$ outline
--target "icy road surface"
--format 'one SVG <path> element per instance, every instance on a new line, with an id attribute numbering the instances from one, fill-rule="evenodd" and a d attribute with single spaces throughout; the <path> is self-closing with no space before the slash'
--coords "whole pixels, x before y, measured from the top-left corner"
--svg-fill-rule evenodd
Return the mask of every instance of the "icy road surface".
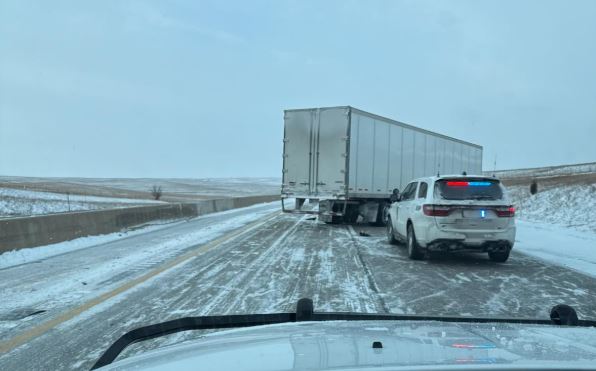
<path id="1" fill-rule="evenodd" d="M 464 315 L 534 317 L 547 318 L 550 306 L 562 302 L 575 306 L 583 318 L 596 318 L 596 278 L 516 252 L 506 264 L 493 263 L 484 255 L 460 254 L 421 261 L 409 261 L 404 247 L 390 245 L 385 242 L 384 229 L 364 226 L 325 225 L 307 217 L 279 213 L 278 203 L 207 216 L 95 246 L 0 270 L 0 369 L 14 370 L 71 369 L 88 369 L 111 343 L 125 332 L 140 326 L 185 316 L 291 311 L 300 297 L 312 297 L 317 311 L 385 312 L 439 315 Z M 132 346 L 123 356 L 198 336 L 199 332 L 186 332 Z M 173 260 L 179 260 L 179 264 L 159 269 Z M 19 319 L 19 314 L 43 312 Z M 369 233 L 369 237 L 359 236 L 361 230 Z"/>

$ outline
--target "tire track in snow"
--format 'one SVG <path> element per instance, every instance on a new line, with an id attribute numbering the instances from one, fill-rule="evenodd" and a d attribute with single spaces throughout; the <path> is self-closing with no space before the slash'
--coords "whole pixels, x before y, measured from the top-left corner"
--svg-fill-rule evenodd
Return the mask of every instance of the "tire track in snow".
<path id="1" fill-rule="evenodd" d="M 263 230 L 259 228 L 248 232 L 242 236 L 242 241 L 248 241 L 249 248 L 239 248 L 240 243 L 238 239 L 227 242 L 197 258 L 177 274 L 177 279 L 165 286 L 169 293 L 155 296 L 152 300 L 160 300 L 174 292 L 176 296 L 167 300 L 167 306 L 177 308 L 186 314 L 199 315 L 213 314 L 212 312 L 222 298 L 237 290 L 230 282 L 236 282 L 240 279 L 239 275 L 227 282 L 221 282 L 226 280 L 225 275 L 233 269 L 238 269 L 241 265 L 243 270 L 255 264 L 254 260 L 246 267 L 242 263 L 259 253 L 251 248 L 254 241 Z M 220 289 L 213 299 L 205 298 L 207 291 L 214 289 Z M 209 303 L 201 307 L 201 299 L 209 300 Z M 182 295 L 182 291 L 190 291 L 188 295 Z M 138 310 L 143 310 L 141 305 Z"/>
<path id="2" fill-rule="evenodd" d="M 258 258 L 254 260 L 245 267 L 241 273 L 237 275 L 234 279 L 226 284 L 227 289 L 222 290 L 216 297 L 212 299 L 208 305 L 201 310 L 201 315 L 204 315 L 212 313 L 213 309 L 225 300 L 232 290 L 238 287 L 241 282 L 249 282 L 248 278 L 261 272 L 266 268 L 270 266 L 265 263 L 269 260 L 276 261 L 272 259 L 274 254 L 275 253 L 280 254 L 278 247 L 287 237 L 295 232 L 298 226 L 304 218 L 304 216 L 297 221 L 288 229 L 279 236 L 265 251 L 260 254 Z M 234 300 L 226 305 L 226 309 L 225 314 L 230 313 L 235 307 L 241 299 L 242 295 L 236 295 Z M 246 293 L 247 289 L 246 286 L 244 289 L 240 289 L 239 293 Z M 260 264 L 262 266 L 254 272 L 254 267 Z"/>
<path id="3" fill-rule="evenodd" d="M 359 264 L 361 265 L 365 274 L 370 290 L 374 293 L 376 297 L 375 299 L 377 308 L 382 310 L 383 313 L 391 313 L 386 303 L 381 294 L 381 292 L 373 275 L 368 265 L 364 259 L 361 252 L 361 247 L 360 243 L 356 237 L 356 233 L 353 227 L 351 225 L 346 227 L 347 230 L 353 242 L 357 252 L 356 256 L 357 256 Z"/>
<path id="4" fill-rule="evenodd" d="M 301 225 L 299 238 L 295 241 L 290 239 L 283 244 L 286 253 L 278 265 L 287 266 L 298 279 L 290 279 L 286 276 L 280 277 L 281 281 L 280 287 L 285 287 L 285 291 L 278 294 L 278 303 L 277 308 L 292 308 L 300 297 L 309 297 L 313 300 L 316 310 L 321 311 L 380 312 L 378 296 L 370 287 L 361 261 L 358 257 L 358 247 L 354 242 L 348 230 L 341 226 L 329 226 L 316 222 L 311 223 L 305 222 Z M 302 256 L 298 259 L 294 259 L 296 248 Z"/>

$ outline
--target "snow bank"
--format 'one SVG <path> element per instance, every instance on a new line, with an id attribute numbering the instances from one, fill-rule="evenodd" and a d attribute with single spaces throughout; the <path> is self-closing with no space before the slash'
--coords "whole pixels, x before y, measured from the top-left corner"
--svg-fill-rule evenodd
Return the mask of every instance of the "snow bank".
<path id="1" fill-rule="evenodd" d="M 571 268 L 592 276 L 596 277 L 596 233 L 575 231 L 565 227 L 545 223 L 521 221 L 517 220 L 517 234 L 514 249 L 550 262 L 556 264 Z"/>
<path id="2" fill-rule="evenodd" d="M 183 223 L 186 221 L 170 222 L 162 222 L 158 224 L 153 224 L 140 228 L 134 230 L 117 232 L 103 235 L 83 237 L 68 241 L 38 247 L 15 250 L 0 254 L 0 269 L 27 263 L 70 252 L 114 241 L 120 239 L 141 234 L 171 226 L 175 223 Z"/>
<path id="3" fill-rule="evenodd" d="M 164 228 L 168 228 L 191 221 L 198 221 L 220 216 L 230 215 L 232 219 L 221 222 L 218 226 L 218 230 L 212 231 L 212 227 L 206 227 L 212 233 L 220 233 L 219 228 L 236 228 L 259 217 L 260 217 L 271 211 L 270 209 L 263 209 L 263 206 L 277 206 L 281 204 L 278 201 L 270 203 L 263 203 L 253 205 L 239 209 L 233 209 L 225 211 L 203 215 L 193 219 L 188 220 L 168 221 L 159 221 L 129 230 L 102 235 L 82 237 L 76 239 L 43 246 L 22 249 L 5 252 L 0 254 L 0 269 L 27 263 L 95 246 L 104 244 L 128 237 L 139 235 Z M 205 235 L 205 231 L 192 232 L 188 235 L 176 236 L 175 243 L 188 242 L 195 243 L 199 240 L 194 239 L 198 232 L 202 239 Z M 246 211 L 254 211 L 246 215 L 234 216 L 239 210 Z M 211 237 L 211 234 L 207 234 L 206 237 Z"/>
<path id="4" fill-rule="evenodd" d="M 529 187 L 508 187 L 509 195 L 517 209 L 517 215 L 518 220 L 534 222 L 546 222 L 558 226 L 570 228 L 579 231 L 596 233 L 596 218 L 594 211 L 596 208 L 596 185 L 570 185 L 547 189 L 540 189 L 539 183 L 539 193 L 530 196 Z"/>
<path id="5" fill-rule="evenodd" d="M 558 265 L 562 265 L 596 277 L 596 218 L 594 212 L 596 208 L 596 185 L 563 185 L 547 189 L 541 189 L 539 182 L 537 194 L 531 195 L 527 186 L 508 187 L 509 195 L 516 207 L 517 231 L 515 249 Z"/>
<path id="6" fill-rule="evenodd" d="M 146 273 L 149 268 L 180 255 L 182 251 L 199 244 L 205 243 L 246 225 L 277 210 L 279 202 L 262 204 L 257 208 L 240 211 L 225 218 L 218 212 L 186 221 L 172 223 L 167 226 L 154 226 L 123 235 L 113 234 L 97 237 L 86 237 L 49 246 L 26 249 L 0 255 L 0 264 L 6 266 L 35 261 L 62 251 L 63 256 L 55 256 L 45 272 L 40 272 L 33 277 L 27 276 L 16 285 L 3 285 L 2 290 L 2 301 L 0 301 L 0 313 L 23 307 L 42 307 L 47 310 L 72 304 L 108 291 L 120 283 L 123 277 L 131 277 Z M 15 272 L 27 272 L 27 269 L 38 269 L 30 266 Z M 156 233 L 147 233 L 153 229 L 164 228 Z M 123 300 L 127 295 L 119 296 L 116 300 Z M 32 284 L 35 290 L 28 291 Z M 102 248 L 93 248 L 98 246 L 103 243 Z M 74 251 L 86 248 L 90 248 L 83 251 Z M 19 256 L 24 250 L 26 255 Z"/>

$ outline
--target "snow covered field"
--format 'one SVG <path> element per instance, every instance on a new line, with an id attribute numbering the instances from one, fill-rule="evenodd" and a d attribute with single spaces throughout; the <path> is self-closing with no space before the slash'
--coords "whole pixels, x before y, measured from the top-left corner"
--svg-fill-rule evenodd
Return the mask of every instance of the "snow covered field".
<path id="1" fill-rule="evenodd" d="M 237 196 L 276 194 L 280 192 L 281 179 L 273 177 L 269 178 L 205 178 L 201 179 L 163 178 L 45 178 L 0 176 L 0 187 L 5 186 L 13 188 L 19 188 L 23 187 L 32 190 L 62 193 L 83 194 L 106 197 L 150 199 L 150 190 L 154 185 L 162 187 L 165 201 L 191 199 L 211 198 Z"/>
<path id="2" fill-rule="evenodd" d="M 546 189 L 539 189 L 537 194 L 531 195 L 528 187 L 516 186 L 508 187 L 509 194 L 517 209 L 516 215 L 519 220 L 534 222 L 547 223 L 572 230 L 596 233 L 596 185 L 574 184 L 570 185 L 563 185 Z"/>
<path id="3" fill-rule="evenodd" d="M 207 199 L 256 195 L 279 194 L 281 180 L 277 178 L 247 178 L 165 179 L 119 179 L 97 178 L 44 178 L 0 176 L 0 217 L 35 215 L 71 211 L 80 211 L 133 206 L 159 203 L 152 199 L 150 191 L 154 185 L 162 187 L 163 193 L 161 200 L 165 202 L 192 202 Z"/>
<path id="4" fill-rule="evenodd" d="M 222 178 L 172 179 L 165 178 L 159 179 L 144 178 L 132 179 L 111 179 L 107 178 L 103 179 L 85 178 L 64 178 L 64 181 L 83 186 L 99 186 L 137 192 L 145 192 L 154 185 L 158 185 L 163 187 L 165 193 L 175 195 L 196 195 L 220 197 L 225 196 L 238 196 L 262 194 L 276 194 L 280 192 L 281 182 L 281 178 L 253 177 L 255 178 L 245 177 L 241 178 Z"/>
<path id="5" fill-rule="evenodd" d="M 128 207 L 137 205 L 160 204 L 164 202 L 151 200 L 89 196 L 79 195 L 69 195 L 61 193 L 43 192 L 0 187 L 0 217 L 36 215 L 72 211 L 95 210 L 109 208 Z"/>

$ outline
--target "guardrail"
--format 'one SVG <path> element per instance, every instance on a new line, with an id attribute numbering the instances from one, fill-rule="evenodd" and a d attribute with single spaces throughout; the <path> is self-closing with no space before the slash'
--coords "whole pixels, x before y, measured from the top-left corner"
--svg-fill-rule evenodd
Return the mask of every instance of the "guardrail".
<path id="1" fill-rule="evenodd" d="M 506 170 L 484 171 L 484 175 L 492 176 L 493 174 L 499 178 L 533 177 L 550 177 L 566 175 L 575 175 L 592 173 L 596 172 L 596 162 L 592 162 L 588 163 L 584 163 L 552 166 L 532 168 L 510 169 Z"/>
<path id="2" fill-rule="evenodd" d="M 188 203 L 157 205 L 75 212 L 4 219 L 0 219 L 0 253 L 8 251 L 50 244 L 74 239 L 79 237 L 111 233 L 157 220 L 190 218 L 205 214 L 253 205 L 259 203 L 275 201 L 279 199 L 279 195 L 266 195 L 264 196 L 252 196 L 198 201 L 194 203 Z"/>

